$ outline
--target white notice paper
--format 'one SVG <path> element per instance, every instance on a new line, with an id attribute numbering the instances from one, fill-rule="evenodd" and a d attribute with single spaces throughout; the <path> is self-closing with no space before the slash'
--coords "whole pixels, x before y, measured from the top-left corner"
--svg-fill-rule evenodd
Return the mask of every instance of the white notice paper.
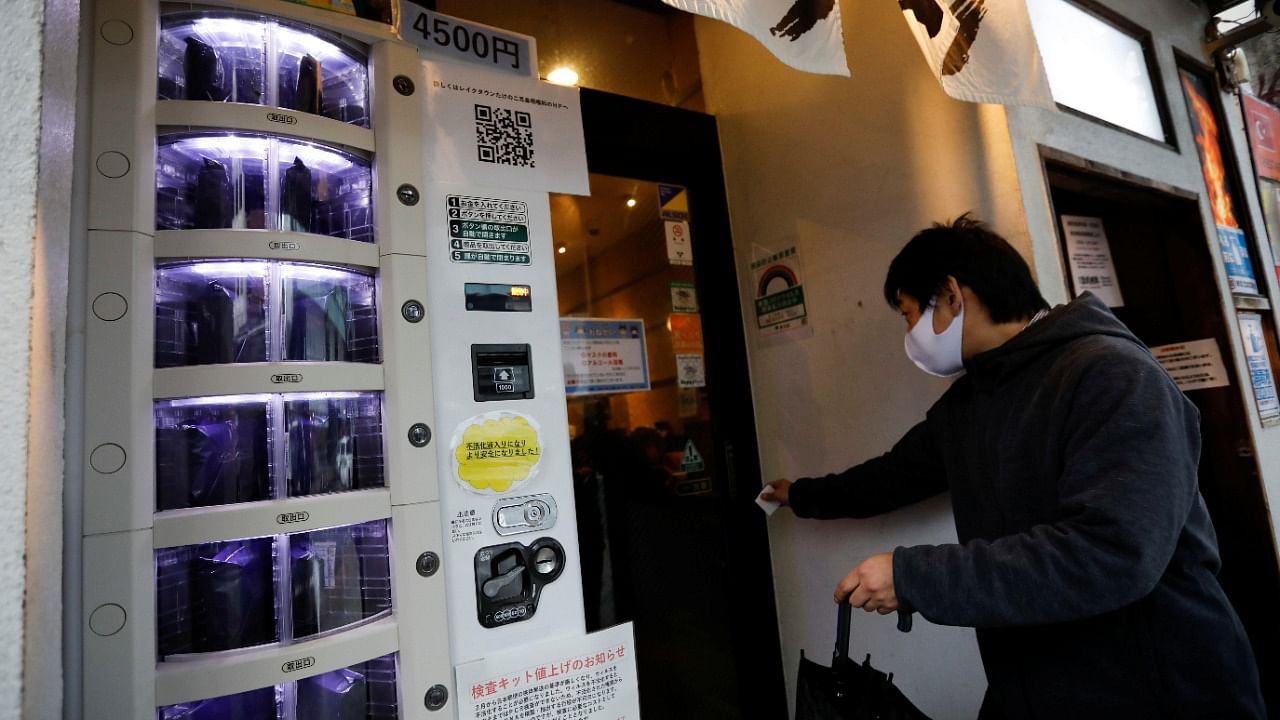
<path id="1" fill-rule="evenodd" d="M 424 61 L 425 107 L 423 132 L 426 167 L 436 181 L 477 185 L 486 187 L 590 195 L 584 138 L 578 90 L 502 73 L 487 67 Z"/>
<path id="2" fill-rule="evenodd" d="M 664 227 L 667 244 L 669 262 L 673 265 L 693 265 L 689 224 L 685 221 L 664 220 Z"/>
<path id="3" fill-rule="evenodd" d="M 492 654 L 486 658 L 456 667 L 459 720 L 493 720 L 518 717 L 533 720 L 564 720 L 566 707 L 574 707 L 573 717 L 588 720 L 640 720 L 637 677 L 632 624 L 626 623 L 588 635 L 557 638 L 533 644 L 524 644 L 506 653 Z"/>
<path id="4" fill-rule="evenodd" d="M 1151 352 L 1169 374 L 1181 390 L 1185 391 L 1228 386 L 1229 382 L 1227 372 L 1216 340 L 1211 338 L 1188 342 L 1152 347 Z"/>
<path id="5" fill-rule="evenodd" d="M 1124 303 L 1113 264 L 1108 242 L 1101 219 L 1087 216 L 1061 215 L 1061 219 L 1067 248 L 1068 259 L 1073 281 L 1077 294 L 1090 291 L 1110 307 L 1122 307 Z"/>

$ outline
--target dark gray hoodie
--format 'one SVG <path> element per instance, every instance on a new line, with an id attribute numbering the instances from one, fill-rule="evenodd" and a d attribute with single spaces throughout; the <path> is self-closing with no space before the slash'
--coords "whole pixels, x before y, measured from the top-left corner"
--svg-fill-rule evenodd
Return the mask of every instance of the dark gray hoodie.
<path id="1" fill-rule="evenodd" d="M 950 489 L 959 544 L 896 548 L 892 564 L 899 601 L 935 623 L 975 627 L 989 685 L 982 718 L 1145 718 L 1265 718 L 1252 651 L 1240 623 L 1215 578 L 1219 565 L 1215 534 L 1198 489 L 1199 419 L 1196 409 L 1143 346 L 1100 300 L 1088 294 L 1054 310 L 1006 343 L 966 361 L 966 372 L 889 453 L 838 474 L 798 480 L 789 491 L 792 508 L 802 517 L 870 517 Z"/>

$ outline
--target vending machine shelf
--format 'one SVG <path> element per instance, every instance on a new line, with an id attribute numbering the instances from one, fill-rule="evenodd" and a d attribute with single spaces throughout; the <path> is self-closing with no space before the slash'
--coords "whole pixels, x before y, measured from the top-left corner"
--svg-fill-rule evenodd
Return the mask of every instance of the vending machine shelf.
<path id="1" fill-rule="evenodd" d="M 212 229 L 200 230 L 157 231 L 154 241 L 154 253 L 157 260 L 163 262 L 227 259 L 269 260 L 311 263 L 364 272 L 369 272 L 379 267 L 381 262 L 377 246 L 373 244 L 306 233 L 274 230 L 249 231 L 239 230 Z"/>
<path id="2" fill-rule="evenodd" d="M 195 656 L 158 663 L 156 671 L 156 705 L 161 708 L 242 693 L 303 680 L 357 665 L 372 658 L 382 658 L 398 651 L 396 618 L 389 615 L 355 627 L 343 633 L 324 636 L 289 645 L 269 645 L 233 653 L 220 653 L 205 657 Z M 318 720 L 329 720 L 320 715 Z"/>

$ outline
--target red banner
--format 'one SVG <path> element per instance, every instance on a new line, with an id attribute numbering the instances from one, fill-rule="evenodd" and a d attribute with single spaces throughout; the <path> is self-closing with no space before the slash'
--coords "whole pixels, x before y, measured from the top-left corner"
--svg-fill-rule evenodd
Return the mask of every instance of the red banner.
<path id="1" fill-rule="evenodd" d="M 1280 182 L 1280 109 L 1247 94 L 1242 94 L 1249 138 L 1253 154 L 1255 168 L 1259 177 L 1274 181 Z"/>

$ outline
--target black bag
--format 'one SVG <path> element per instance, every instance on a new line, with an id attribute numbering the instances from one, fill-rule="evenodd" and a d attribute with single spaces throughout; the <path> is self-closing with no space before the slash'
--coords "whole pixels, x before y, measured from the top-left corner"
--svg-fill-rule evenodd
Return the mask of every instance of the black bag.
<path id="1" fill-rule="evenodd" d="M 846 602 L 839 605 L 836 642 L 831 669 L 805 658 L 802 650 L 797 682 L 795 720 L 930 720 L 927 716 L 914 706 L 892 682 L 893 676 L 872 668 L 869 654 L 862 664 L 853 663 L 848 656 L 850 616 L 851 606 Z M 900 627 L 909 629 L 908 614 L 900 616 Z"/>

